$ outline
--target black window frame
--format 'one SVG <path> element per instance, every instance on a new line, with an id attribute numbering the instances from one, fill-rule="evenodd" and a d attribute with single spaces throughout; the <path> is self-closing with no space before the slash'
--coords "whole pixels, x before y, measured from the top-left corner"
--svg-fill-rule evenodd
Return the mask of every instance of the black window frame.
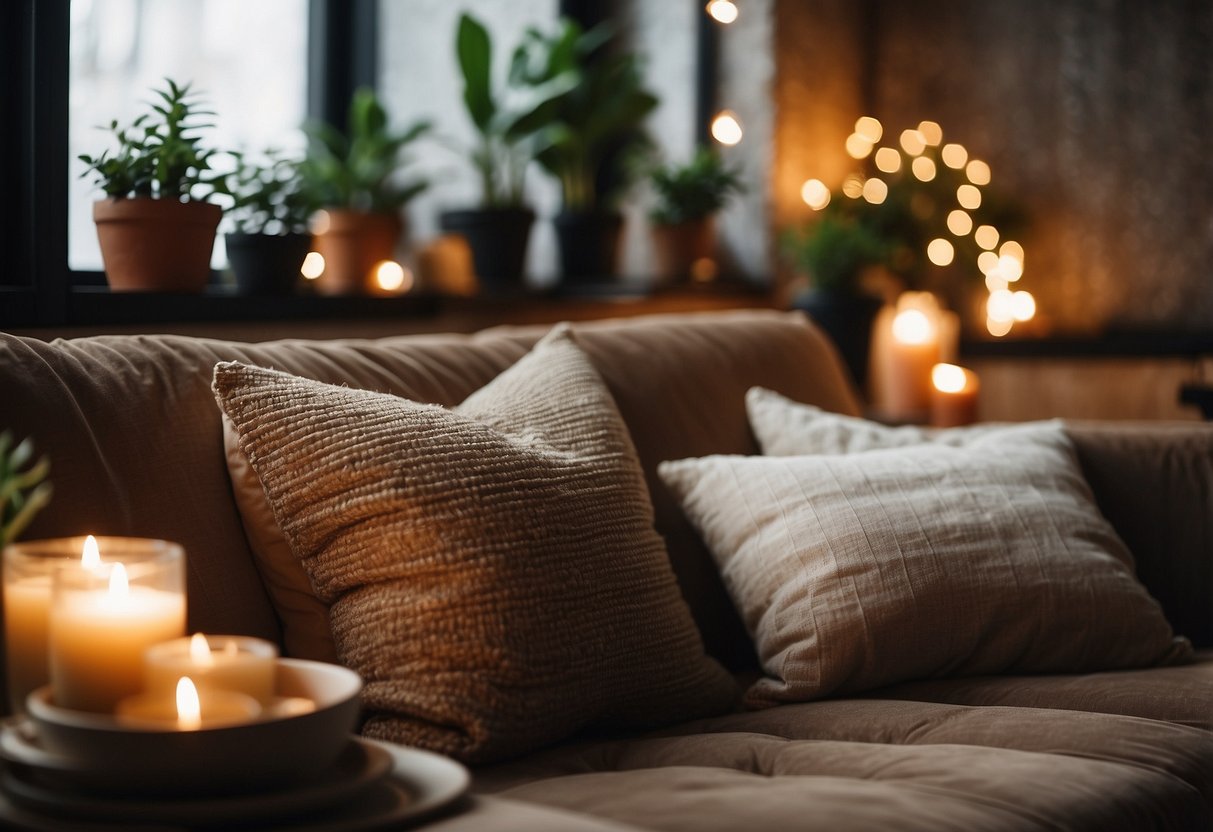
<path id="1" fill-rule="evenodd" d="M 41 327 L 148 320 L 280 318 L 301 306 L 288 300 L 284 308 L 268 299 L 251 304 L 217 289 L 200 298 L 164 296 L 110 296 L 102 272 L 70 269 L 68 262 L 68 157 L 70 0 L 9 0 L 0 6 L 0 66 L 12 82 L 0 86 L 0 108 L 11 117 L 12 129 L 0 131 L 0 178 L 15 208 L 4 248 L 8 262 L 0 274 L 0 328 Z M 349 101 L 357 87 L 377 85 L 378 0 L 308 0 L 307 117 L 343 125 Z"/>

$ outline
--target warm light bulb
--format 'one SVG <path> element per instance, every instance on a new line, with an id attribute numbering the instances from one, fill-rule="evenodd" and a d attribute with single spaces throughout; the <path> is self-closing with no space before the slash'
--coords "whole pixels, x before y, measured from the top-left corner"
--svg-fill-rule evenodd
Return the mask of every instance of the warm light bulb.
<path id="1" fill-rule="evenodd" d="M 922 121 L 918 126 L 918 131 L 921 135 L 925 144 L 929 146 L 938 146 L 942 140 L 942 129 L 940 125 L 933 121 Z"/>
<path id="2" fill-rule="evenodd" d="M 976 185 L 988 185 L 991 179 L 991 172 L 988 164 L 980 160 L 976 159 L 969 161 L 965 169 L 967 176 L 972 183 Z"/>
<path id="3" fill-rule="evenodd" d="M 990 225 L 983 225 L 978 227 L 974 233 L 974 238 L 979 247 L 986 250 L 991 250 L 997 245 L 999 238 L 999 233 L 997 229 Z"/>
<path id="4" fill-rule="evenodd" d="M 999 255 L 1011 257 L 1017 260 L 1022 264 L 1024 261 L 1024 250 L 1021 244 L 1012 240 L 1008 240 L 999 248 Z"/>
<path id="5" fill-rule="evenodd" d="M 914 159 L 912 163 L 912 171 L 915 177 L 921 181 L 926 182 L 932 181 L 936 175 L 936 166 L 933 160 L 925 156 L 921 156 Z"/>
<path id="6" fill-rule="evenodd" d="M 411 288 L 412 278 L 412 273 L 395 261 L 385 260 L 378 263 L 375 268 L 375 277 L 376 285 L 385 292 L 401 292 Z"/>
<path id="7" fill-rule="evenodd" d="M 887 185 L 884 181 L 877 178 L 870 178 L 864 184 L 862 190 L 862 195 L 865 200 L 872 204 L 880 204 L 884 202 L 888 194 L 888 189 Z"/>
<path id="8" fill-rule="evenodd" d="M 998 271 L 1007 281 L 1012 282 L 1019 280 L 1023 273 L 1023 264 L 1017 259 L 1008 255 L 1003 255 L 999 257 L 998 266 Z"/>
<path id="9" fill-rule="evenodd" d="M 852 174 L 845 179 L 842 185 L 842 190 L 845 196 L 855 199 L 862 196 L 864 192 L 864 180 L 860 176 Z"/>
<path id="10" fill-rule="evenodd" d="M 970 210 L 975 210 L 980 207 L 982 199 L 981 193 L 977 187 L 969 184 L 958 186 L 957 193 L 957 202 L 964 208 Z"/>
<path id="11" fill-rule="evenodd" d="M 100 558 L 99 547 L 95 537 L 91 534 L 86 537 L 82 550 L 81 566 L 86 569 L 96 569 L 100 564 Z"/>
<path id="12" fill-rule="evenodd" d="M 874 144 L 880 140 L 883 134 L 883 127 L 879 120 L 870 116 L 863 116 L 856 121 L 854 128 L 854 132 L 865 139 L 871 144 Z"/>
<path id="13" fill-rule="evenodd" d="M 822 210 L 829 204 L 831 196 L 829 189 L 822 181 L 814 178 L 806 181 L 802 186 L 800 192 L 802 200 L 813 210 Z"/>
<path id="14" fill-rule="evenodd" d="M 919 156 L 925 149 L 926 143 L 922 134 L 917 130 L 906 129 L 900 134 L 900 143 L 904 151 L 911 156 Z"/>
<path id="15" fill-rule="evenodd" d="M 199 696 L 196 686 L 189 677 L 182 677 L 177 681 L 176 692 L 176 697 L 178 728 L 182 730 L 198 730 L 201 726 L 201 710 Z"/>
<path id="16" fill-rule="evenodd" d="M 964 369 L 956 365 L 944 363 L 933 365 L 931 377 L 933 385 L 937 390 L 947 393 L 960 393 L 967 387 L 967 377 Z"/>
<path id="17" fill-rule="evenodd" d="M 857 133 L 852 133 L 847 139 L 845 143 L 845 149 L 850 156 L 856 159 L 862 159 L 867 157 L 872 151 L 873 145 L 867 138 Z"/>
<path id="18" fill-rule="evenodd" d="M 981 253 L 978 257 L 977 264 L 980 271 L 985 275 L 989 275 L 997 271 L 999 264 L 999 256 L 993 252 L 987 251 Z"/>
<path id="19" fill-rule="evenodd" d="M 993 337 L 1001 337 L 1006 335 L 1010 332 L 1013 325 L 1011 321 L 998 321 L 987 317 L 987 330 Z"/>
<path id="20" fill-rule="evenodd" d="M 927 252 L 928 257 L 932 263 L 938 266 L 946 266 L 952 264 L 954 257 L 954 248 L 951 242 L 942 238 L 937 238 L 928 243 Z"/>
<path id="21" fill-rule="evenodd" d="M 1025 322 L 1032 319 L 1035 315 L 1036 311 L 1036 303 L 1034 297 L 1028 291 L 1015 291 L 1012 295 L 1012 310 L 1013 316 L 1016 321 Z"/>
<path id="22" fill-rule="evenodd" d="M 973 223 L 972 219 L 968 213 L 959 209 L 955 209 L 948 214 L 947 221 L 947 226 L 950 232 L 957 236 L 966 236 L 972 229 Z"/>
<path id="23" fill-rule="evenodd" d="M 707 13 L 714 19 L 723 24 L 731 24 L 738 18 L 739 10 L 735 3 L 730 0 L 711 0 L 706 7 Z"/>
<path id="24" fill-rule="evenodd" d="M 711 133 L 714 139 L 723 145 L 730 146 L 738 144 L 743 136 L 743 129 L 736 115 L 731 110 L 723 110 L 714 117 L 711 126 Z"/>
<path id="25" fill-rule="evenodd" d="M 965 166 L 968 157 L 967 150 L 961 145 L 957 143 L 950 143 L 943 146 L 941 150 L 941 157 L 944 164 L 950 168 L 959 170 Z"/>
<path id="26" fill-rule="evenodd" d="M 314 280 L 322 276 L 325 270 L 325 261 L 323 256 L 318 252 L 312 251 L 307 254 L 300 269 L 300 273 L 305 279 Z"/>
<path id="27" fill-rule="evenodd" d="M 900 169 L 901 161 L 901 157 L 896 149 L 888 147 L 882 147 L 876 151 L 874 159 L 877 168 L 881 171 L 887 173 L 892 173 L 896 172 Z"/>
<path id="28" fill-rule="evenodd" d="M 923 344 L 930 340 L 934 331 L 930 320 L 924 312 L 918 309 L 907 309 L 897 314 L 894 319 L 892 327 L 893 336 L 899 342 L 905 344 Z"/>
<path id="29" fill-rule="evenodd" d="M 1013 293 L 1005 289 L 1001 289 L 990 293 L 987 302 L 987 316 L 990 320 L 1007 322 L 1015 320 Z"/>

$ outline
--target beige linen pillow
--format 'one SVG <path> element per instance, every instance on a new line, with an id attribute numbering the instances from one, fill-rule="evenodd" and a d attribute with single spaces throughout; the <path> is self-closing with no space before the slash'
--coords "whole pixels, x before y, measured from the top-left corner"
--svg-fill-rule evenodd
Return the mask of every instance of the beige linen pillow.
<path id="1" fill-rule="evenodd" d="M 745 694 L 746 704 L 754 708 L 874 688 L 902 680 L 1006 672 L 1078 672 L 1141 666 L 1178 659 L 1191 653 L 1186 640 L 1175 638 L 1158 605 L 1135 579 L 1125 547 L 1095 507 L 1067 437 L 1058 425 L 1038 425 L 974 438 L 967 447 L 924 445 L 844 455 L 781 457 L 711 457 L 663 463 L 658 472 L 711 548 L 730 594 L 755 642 L 766 675 Z"/>
<path id="2" fill-rule="evenodd" d="M 216 365 L 214 387 L 295 557 L 301 561 L 319 598 L 328 605 L 337 655 L 365 678 L 366 735 L 436 750 L 475 764 L 503 759 L 563 738 L 590 724 L 653 726 L 725 710 L 736 693 L 731 678 L 706 655 L 657 534 L 645 482 L 625 425 L 597 371 L 563 330 L 544 338 L 531 353 L 453 410 L 368 391 L 345 389 L 233 362 Z"/>

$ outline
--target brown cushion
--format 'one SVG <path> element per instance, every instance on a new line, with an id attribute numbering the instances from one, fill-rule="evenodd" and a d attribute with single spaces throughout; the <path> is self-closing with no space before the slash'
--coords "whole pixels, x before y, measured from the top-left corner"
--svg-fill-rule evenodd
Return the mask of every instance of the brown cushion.
<path id="1" fill-rule="evenodd" d="M 382 394 L 335 387 L 260 368 L 221 363 L 215 370 L 215 394 L 240 436 L 240 444 L 263 483 L 279 525 L 329 610 L 338 656 L 365 677 L 366 735 L 430 748 L 473 763 L 507 757 L 564 737 L 589 724 L 653 725 L 723 710 L 734 696 L 732 680 L 706 655 L 654 529 L 651 503 L 627 429 L 597 371 L 565 332 L 557 332 L 453 411 Z"/>
<path id="2" fill-rule="evenodd" d="M 867 689 L 907 679 L 1005 672 L 1076 672 L 1153 664 L 1185 658 L 1192 651 L 1185 639 L 1175 639 L 1157 604 L 1134 578 L 1128 551 L 1096 508 L 1062 427 L 1045 424 L 990 431 L 961 448 L 929 444 L 843 455 L 780 457 L 713 457 L 662 464 L 660 472 L 714 553 L 726 584 L 755 640 L 766 675 L 748 690 L 746 704 L 757 707 Z"/>

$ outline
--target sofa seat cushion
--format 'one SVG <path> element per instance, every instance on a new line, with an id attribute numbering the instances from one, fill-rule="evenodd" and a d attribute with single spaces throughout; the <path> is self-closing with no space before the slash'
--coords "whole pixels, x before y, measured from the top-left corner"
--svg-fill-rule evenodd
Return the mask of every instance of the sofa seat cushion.
<path id="1" fill-rule="evenodd" d="M 1189 727 L 1129 717 L 1027 708 L 980 708 L 891 700 L 835 700 L 798 704 L 695 721 L 637 738 L 565 746 L 475 774 L 476 791 L 587 813 L 647 829 L 664 830 L 765 829 L 1064 829 L 1068 830 L 1206 829 L 1213 815 L 1213 735 Z"/>
<path id="2" fill-rule="evenodd" d="M 1028 676 L 989 676 L 964 679 L 918 681 L 900 684 L 869 694 L 888 698 L 976 706 L 1004 706 L 1074 710 L 1108 714 L 1118 714 L 1167 721 L 1213 731 L 1213 651 L 1200 651 L 1192 663 L 1167 667 L 1094 673 Z"/>

